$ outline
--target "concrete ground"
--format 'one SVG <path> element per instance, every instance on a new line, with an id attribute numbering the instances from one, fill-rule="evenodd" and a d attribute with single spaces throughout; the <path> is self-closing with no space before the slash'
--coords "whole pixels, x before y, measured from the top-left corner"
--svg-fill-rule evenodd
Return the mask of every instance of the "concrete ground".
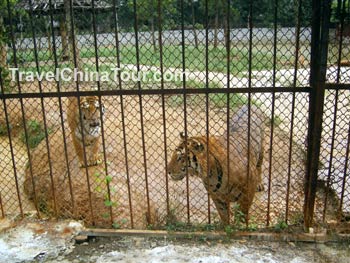
<path id="1" fill-rule="evenodd" d="M 175 262 L 211 263 L 228 262 L 294 262 L 331 262 L 344 263 L 350 262 L 350 242 L 321 244 L 300 242 L 277 242 L 234 240 L 227 239 L 219 240 L 210 240 L 203 238 L 196 240 L 190 238 L 186 239 L 153 238 L 149 237 L 116 237 L 110 238 L 104 237 L 94 238 L 76 245 L 74 237 L 85 228 L 78 222 L 72 221 L 61 221 L 57 222 L 47 221 L 26 220 L 16 225 L 13 221 L 0 220 L 0 262 L 67 262 L 77 263 L 84 262 L 99 262 L 103 263 L 114 262 Z"/>

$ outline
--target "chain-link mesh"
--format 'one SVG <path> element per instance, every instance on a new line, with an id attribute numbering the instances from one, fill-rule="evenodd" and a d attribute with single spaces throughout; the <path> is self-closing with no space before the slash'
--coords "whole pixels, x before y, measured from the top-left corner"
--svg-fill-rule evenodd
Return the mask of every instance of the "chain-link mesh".
<path id="1" fill-rule="evenodd" d="M 249 210 L 249 229 L 268 227 L 284 228 L 286 224 L 301 226 L 304 216 L 304 186 L 307 167 L 311 55 L 311 7 L 304 1 L 273 1 L 273 5 L 257 4 L 253 1 L 238 3 L 230 1 L 70 1 L 34 1 L 5 5 L 6 12 L 0 11 L 2 32 L 0 40 L 1 52 L 1 76 L 2 100 L 0 112 L 0 128 L 1 160 L 0 207 L 2 216 L 35 213 L 39 216 L 82 219 L 90 226 L 125 228 L 186 229 L 191 226 L 213 229 L 224 220 L 213 200 L 215 195 L 199 176 L 210 172 L 210 166 L 196 174 L 188 171 L 182 181 L 174 181 L 168 173 L 170 162 L 181 141 L 180 133 L 184 131 L 188 139 L 199 136 L 221 140 L 222 154 L 219 164 L 222 170 L 242 167 L 243 180 L 255 185 L 255 173 L 261 173 L 261 185 L 251 193 L 246 190 L 227 201 L 237 201 L 255 195 Z M 349 203 L 348 181 L 349 165 L 349 91 L 335 86 L 326 86 L 315 213 L 316 223 L 347 218 Z M 327 85 L 347 85 L 349 81 L 349 69 L 348 20 L 342 17 L 339 28 L 331 29 L 328 49 Z M 88 144 L 82 146 L 84 154 L 79 157 L 75 143 L 90 137 L 82 131 L 85 115 L 80 105 L 91 95 L 107 110 L 97 107 L 100 129 L 98 133 L 98 165 L 86 167 L 91 149 Z M 228 208 L 232 226 L 240 228 L 245 216 L 234 203 Z M 248 111 L 244 122 L 245 128 L 238 133 L 230 129 L 237 113 L 245 107 Z M 69 101 L 76 97 L 75 113 L 78 121 L 74 131 L 68 123 Z M 236 192 L 235 185 L 228 178 L 229 192 L 219 189 L 226 179 L 219 176 L 215 186 L 227 196 Z M 263 131 L 261 151 L 256 145 L 257 124 Z M 81 80 L 69 79 L 76 70 Z M 210 160 L 207 156 L 198 161 L 200 166 Z M 253 108 L 261 110 L 263 115 L 255 115 Z M 236 160 L 230 160 L 236 151 L 240 153 Z M 79 7 L 78 2 L 85 2 L 85 8 Z M 99 80 L 92 77 L 100 73 Z M 170 79 L 175 74 L 178 78 Z"/>

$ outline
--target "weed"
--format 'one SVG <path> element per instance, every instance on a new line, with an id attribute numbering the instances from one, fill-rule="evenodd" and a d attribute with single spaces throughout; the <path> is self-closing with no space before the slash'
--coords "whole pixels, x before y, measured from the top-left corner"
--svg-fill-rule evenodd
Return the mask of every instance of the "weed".
<path id="1" fill-rule="evenodd" d="M 276 115 L 277 116 L 274 116 L 271 120 L 271 121 L 274 126 L 278 126 L 283 122 L 281 118 L 280 117 Z"/>
<path id="2" fill-rule="evenodd" d="M 288 228 L 288 224 L 286 223 L 284 219 L 279 219 L 275 226 L 274 227 L 275 230 L 277 231 L 281 231 L 287 228 Z"/>
<path id="3" fill-rule="evenodd" d="M 0 136 L 5 136 L 9 133 L 8 132 L 6 124 L 0 124 Z M 11 131 L 11 127 L 10 125 L 10 129 Z"/>
<path id="4" fill-rule="evenodd" d="M 27 137 L 28 141 L 27 142 L 29 147 L 33 149 L 34 148 L 45 138 L 45 130 L 41 123 L 35 120 L 30 120 L 26 123 L 27 131 Z M 24 130 L 21 134 L 21 141 L 24 143 L 26 143 L 26 138 Z M 50 129 L 48 129 L 48 133 L 50 133 L 53 131 Z"/>
<path id="5" fill-rule="evenodd" d="M 226 234 L 228 235 L 232 235 L 234 231 L 234 228 L 232 226 L 228 225 L 227 226 L 226 225 L 224 229 Z"/>

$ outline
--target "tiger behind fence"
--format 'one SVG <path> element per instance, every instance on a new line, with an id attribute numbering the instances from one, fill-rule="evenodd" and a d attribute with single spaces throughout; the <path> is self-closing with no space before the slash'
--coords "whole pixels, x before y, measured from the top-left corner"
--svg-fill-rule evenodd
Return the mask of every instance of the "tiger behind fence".
<path id="1" fill-rule="evenodd" d="M 78 104 L 78 99 L 73 97 L 74 98 L 69 98 L 67 116 L 69 126 L 71 130 L 71 134 L 74 146 L 75 149 L 80 161 L 81 167 L 98 165 L 100 162 L 98 154 L 100 145 L 101 127 L 101 113 L 104 114 L 104 109 L 103 105 L 100 105 L 98 97 L 94 96 L 88 96 L 86 97 L 81 97 L 79 107 Z M 84 156 L 84 151 L 85 149 L 86 163 Z"/>
<path id="2" fill-rule="evenodd" d="M 249 209 L 253 201 L 257 187 L 261 182 L 261 167 L 263 156 L 262 137 L 263 131 L 261 122 L 257 120 L 261 117 L 252 115 L 259 115 L 259 111 L 255 108 L 251 112 L 251 145 L 249 155 L 248 152 L 247 133 L 242 122 L 248 122 L 248 118 L 245 117 L 245 105 L 233 116 L 230 131 L 230 136 L 210 136 L 207 141 L 207 136 L 186 137 L 180 133 L 181 141 L 174 152 L 168 165 L 167 173 L 173 180 L 177 181 L 186 177 L 186 174 L 200 177 L 204 185 L 212 199 L 217 209 L 223 224 L 228 226 L 230 219 L 230 202 L 237 202 L 241 210 L 245 215 L 247 225 Z"/>
<path id="3" fill-rule="evenodd" d="M 264 149 L 263 145 L 264 137 L 264 126 L 265 116 L 260 108 L 253 104 L 252 104 L 250 108 L 250 116 L 249 115 L 249 110 L 248 105 L 242 106 L 232 117 L 230 124 L 230 133 L 236 134 L 237 133 L 241 133 L 241 136 L 246 136 L 245 142 L 248 151 L 248 119 L 250 118 L 249 145 L 250 151 L 254 151 L 255 155 L 259 156 L 256 166 L 258 170 L 258 180 L 257 191 L 263 191 L 264 187 L 261 176 L 262 172 L 262 166 L 264 155 Z"/>

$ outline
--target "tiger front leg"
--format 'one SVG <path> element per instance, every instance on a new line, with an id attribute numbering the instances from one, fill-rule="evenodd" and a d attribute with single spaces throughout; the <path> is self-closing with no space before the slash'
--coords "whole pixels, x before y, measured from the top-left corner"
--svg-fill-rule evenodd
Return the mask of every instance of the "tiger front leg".
<path id="1" fill-rule="evenodd" d="M 102 163 L 102 159 L 101 161 L 98 151 L 99 149 L 99 143 L 97 139 L 91 146 L 85 147 L 87 159 L 87 166 L 94 166 L 98 165 Z"/>
<path id="2" fill-rule="evenodd" d="M 222 223 L 224 226 L 229 225 L 230 221 L 229 202 L 222 200 L 213 198 L 213 201 L 221 219 Z"/>
<path id="3" fill-rule="evenodd" d="M 246 225 L 247 228 L 249 224 L 249 210 L 254 198 L 255 188 L 251 187 L 250 191 L 246 192 L 247 193 L 242 193 L 242 195 L 238 201 L 236 202 L 239 204 L 239 208 L 242 213 L 243 213 Z M 239 218 L 242 219 L 244 218 Z"/>

